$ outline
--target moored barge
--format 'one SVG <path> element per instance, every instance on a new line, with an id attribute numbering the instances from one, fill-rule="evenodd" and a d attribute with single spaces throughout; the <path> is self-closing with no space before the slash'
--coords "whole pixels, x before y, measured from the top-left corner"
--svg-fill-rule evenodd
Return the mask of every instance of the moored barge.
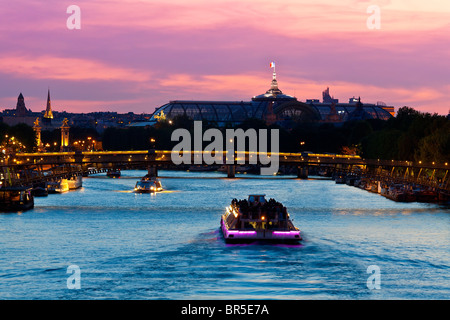
<path id="1" fill-rule="evenodd" d="M 47 187 L 48 193 L 51 194 L 60 193 L 64 193 L 69 191 L 69 184 L 67 179 L 62 178 L 57 181 L 54 181 L 48 182 Z"/>
<path id="2" fill-rule="evenodd" d="M 24 211 L 29 210 L 34 208 L 34 199 L 31 188 L 21 187 L 5 187 L 0 189 L 0 211 L 5 212 L 13 212 Z"/>
<path id="3" fill-rule="evenodd" d="M 72 190 L 77 189 L 82 187 L 82 176 L 74 176 L 67 180 L 69 190 Z"/>

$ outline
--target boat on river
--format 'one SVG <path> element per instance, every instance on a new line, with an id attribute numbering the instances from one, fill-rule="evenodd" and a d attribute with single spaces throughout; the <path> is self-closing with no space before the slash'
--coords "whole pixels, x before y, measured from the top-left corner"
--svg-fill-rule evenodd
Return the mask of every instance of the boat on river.
<path id="1" fill-rule="evenodd" d="M 47 187 L 48 193 L 51 194 L 60 193 L 64 193 L 69 191 L 69 184 L 67 179 L 59 179 L 58 181 L 54 181 L 48 182 Z"/>
<path id="2" fill-rule="evenodd" d="M 220 224 L 224 239 L 228 243 L 235 243 L 261 241 L 270 242 L 297 243 L 301 240 L 300 231 L 293 223 L 287 211 L 287 208 L 280 203 L 271 198 L 268 202 L 265 198 L 265 195 L 249 195 L 248 199 L 241 200 L 233 199 L 230 206 L 226 207 L 226 212 L 222 215 Z"/>
<path id="3" fill-rule="evenodd" d="M 69 190 L 72 190 L 77 189 L 82 187 L 82 176 L 72 176 L 71 178 L 67 180 Z"/>
<path id="4" fill-rule="evenodd" d="M 115 178 L 120 178 L 121 176 L 121 171 L 117 169 L 113 169 L 113 170 L 108 171 L 106 175 L 108 176 L 106 177 Z"/>
<path id="5" fill-rule="evenodd" d="M 159 192 L 163 190 L 161 183 L 156 177 L 148 175 L 145 175 L 141 180 L 136 183 L 134 190 L 134 192 L 139 193 L 148 193 Z"/>
<path id="6" fill-rule="evenodd" d="M 12 212 L 25 211 L 34 208 L 34 198 L 32 192 L 32 188 L 20 187 L 4 187 L 0 189 L 0 211 L 5 212 Z"/>

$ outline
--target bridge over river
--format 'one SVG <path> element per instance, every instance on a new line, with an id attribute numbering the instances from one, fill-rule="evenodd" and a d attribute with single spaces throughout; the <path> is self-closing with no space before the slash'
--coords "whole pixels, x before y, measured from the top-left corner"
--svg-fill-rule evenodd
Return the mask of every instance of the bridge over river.
<path id="1" fill-rule="evenodd" d="M 175 165 L 171 156 L 172 150 L 150 150 L 126 151 L 64 152 L 30 153 L 18 153 L 1 162 L 0 177 L 1 186 L 32 186 L 37 183 L 79 175 L 86 175 L 113 170 L 139 169 L 146 169 L 150 175 L 158 176 L 158 169 L 189 169 L 190 165 Z M 448 163 L 420 162 L 372 159 L 364 159 L 358 156 L 331 154 L 304 153 L 268 153 L 267 156 L 278 163 L 279 168 L 289 168 L 301 179 L 307 179 L 310 171 L 319 172 L 324 175 L 352 175 L 363 176 L 372 180 L 385 182 L 415 184 L 432 188 L 445 195 L 450 195 L 450 187 L 448 169 Z M 262 154 L 255 152 L 234 152 L 234 159 L 230 159 L 224 151 L 222 169 L 226 170 L 228 178 L 234 178 L 238 166 L 253 163 L 253 167 L 264 167 L 260 160 Z M 193 166 L 207 168 L 214 166 L 205 162 L 202 151 L 194 151 L 186 152 L 182 151 L 178 154 L 187 156 Z"/>

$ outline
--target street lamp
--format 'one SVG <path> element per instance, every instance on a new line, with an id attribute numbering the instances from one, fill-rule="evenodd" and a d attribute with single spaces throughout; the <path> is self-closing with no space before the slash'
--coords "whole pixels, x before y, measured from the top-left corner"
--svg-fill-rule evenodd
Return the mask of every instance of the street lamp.
<path id="1" fill-rule="evenodd" d="M 306 141 L 300 141 L 299 146 L 300 144 L 300 151 L 303 151 L 304 150 L 303 146 L 304 148 L 305 142 Z"/>
<path id="2" fill-rule="evenodd" d="M 150 143 L 151 149 L 155 149 L 156 147 L 155 148 L 156 142 L 157 141 L 153 138 L 150 138 Z"/>

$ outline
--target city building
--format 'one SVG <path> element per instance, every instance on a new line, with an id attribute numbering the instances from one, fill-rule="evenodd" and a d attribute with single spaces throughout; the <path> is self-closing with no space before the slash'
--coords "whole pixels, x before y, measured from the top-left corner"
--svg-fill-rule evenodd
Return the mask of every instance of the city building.
<path id="1" fill-rule="evenodd" d="M 16 125 L 20 123 L 24 123 L 28 125 L 33 126 L 36 116 L 32 111 L 26 108 L 25 101 L 24 97 L 22 93 L 20 93 L 17 99 L 16 109 L 6 109 L 3 111 L 2 122 L 3 122 L 11 126 Z"/>
<path id="2" fill-rule="evenodd" d="M 317 99 L 309 99 L 304 102 L 299 101 L 296 97 L 285 94 L 280 90 L 276 76 L 274 71 L 270 88 L 266 93 L 255 96 L 249 101 L 196 101 L 178 100 L 172 101 L 156 109 L 150 121 L 134 123 L 130 126 L 142 126 L 153 125 L 162 119 L 171 120 L 178 116 L 184 115 L 194 120 L 208 121 L 214 123 L 218 126 L 223 126 L 239 124 L 250 118 L 263 120 L 268 124 L 276 123 L 284 127 L 291 127 L 300 122 L 334 123 L 338 124 L 347 121 L 362 119 L 379 119 L 386 120 L 394 116 L 394 107 L 380 103 L 374 104 L 362 103 L 360 98 L 351 98 L 348 103 L 340 103 L 338 99 L 330 96 L 328 87 L 323 93 L 323 101 L 321 102 Z"/>
<path id="3" fill-rule="evenodd" d="M 26 108 L 23 95 L 21 92 L 18 97 L 18 99 L 16 107 L 16 114 L 14 114 L 18 117 L 24 117 L 26 116 L 30 113 L 28 109 Z"/>
<path id="4" fill-rule="evenodd" d="M 13 126 L 22 123 L 26 124 L 30 126 L 34 126 L 37 118 L 39 121 L 39 128 L 43 131 L 59 130 L 63 123 L 64 119 L 68 119 L 68 124 L 72 127 L 95 129 L 100 135 L 106 129 L 110 127 L 114 127 L 118 128 L 125 127 L 131 123 L 148 121 L 153 114 L 136 114 L 132 112 L 123 113 L 109 112 L 71 113 L 70 112 L 53 110 L 50 95 L 50 90 L 48 90 L 46 108 L 39 112 L 33 112 L 25 107 L 25 99 L 22 93 L 19 94 L 15 108 L 4 109 L 0 113 L 0 121 L 10 126 Z"/>

